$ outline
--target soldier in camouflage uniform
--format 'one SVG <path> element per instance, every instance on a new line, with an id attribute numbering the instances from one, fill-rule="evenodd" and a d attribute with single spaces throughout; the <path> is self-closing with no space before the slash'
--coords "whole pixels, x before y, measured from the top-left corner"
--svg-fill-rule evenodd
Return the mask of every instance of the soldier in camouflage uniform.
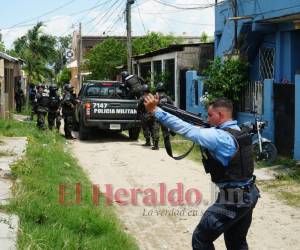
<path id="1" fill-rule="evenodd" d="M 74 92 L 73 94 L 74 88 L 70 83 L 64 85 L 64 94 L 63 99 L 61 104 L 62 108 L 62 112 L 64 120 L 64 126 L 65 138 L 68 139 L 74 139 L 71 133 L 72 131 L 73 122 L 73 118 L 75 110 L 76 100 L 76 95 Z"/>
<path id="2" fill-rule="evenodd" d="M 37 122 L 37 127 L 41 129 L 45 129 L 45 116 L 47 115 L 49 102 L 49 94 L 46 90 L 45 92 L 45 86 L 42 84 L 38 84 L 37 88 L 36 101 Z"/>
<path id="3" fill-rule="evenodd" d="M 52 84 L 49 88 L 49 96 L 50 100 L 49 101 L 49 105 L 48 110 L 49 108 L 48 117 L 48 123 L 49 129 L 52 129 L 54 126 L 55 125 L 57 130 L 59 130 L 61 123 L 61 118 L 60 109 L 61 99 L 59 95 L 57 93 L 58 88 L 57 87 L 55 84 Z"/>
<path id="4" fill-rule="evenodd" d="M 161 104 L 165 103 L 169 104 L 174 105 L 172 98 L 168 96 L 165 92 L 164 82 L 159 82 L 156 86 L 156 93 L 159 97 L 159 103 Z M 170 135 L 170 130 L 161 124 L 161 129 L 164 137 Z"/>
<path id="5" fill-rule="evenodd" d="M 144 104 L 144 97 L 150 93 L 149 86 L 145 83 L 142 87 L 143 91 L 143 95 L 140 99 L 138 106 L 138 113 L 141 120 L 142 127 L 144 136 L 146 140 L 146 143 L 142 145 L 145 146 L 151 146 L 151 143 L 150 138 L 152 138 L 153 145 L 152 150 L 158 150 L 159 148 L 158 143 L 159 145 L 159 124 L 156 119 L 153 115 L 146 111 Z"/>

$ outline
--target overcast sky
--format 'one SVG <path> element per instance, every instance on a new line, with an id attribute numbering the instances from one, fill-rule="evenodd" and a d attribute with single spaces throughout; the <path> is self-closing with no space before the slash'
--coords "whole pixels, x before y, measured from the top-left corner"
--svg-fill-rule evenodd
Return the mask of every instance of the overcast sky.
<path id="1" fill-rule="evenodd" d="M 83 35 L 126 35 L 126 26 L 124 20 L 124 12 L 126 0 L 30 0 L 10 0 L 1 5 L 1 10 L 0 27 L 2 35 L 6 48 L 11 48 L 12 42 L 17 38 L 23 35 L 39 21 L 45 22 L 44 32 L 59 36 L 70 34 L 77 29 L 79 22 L 81 22 Z M 214 7 L 200 9 L 215 2 L 215 0 L 136 0 L 132 7 L 132 31 L 133 35 L 143 35 L 150 31 L 161 32 L 167 34 L 200 36 L 203 31 L 210 35 L 213 35 L 214 29 Z M 167 6 L 170 3 L 178 8 Z"/>

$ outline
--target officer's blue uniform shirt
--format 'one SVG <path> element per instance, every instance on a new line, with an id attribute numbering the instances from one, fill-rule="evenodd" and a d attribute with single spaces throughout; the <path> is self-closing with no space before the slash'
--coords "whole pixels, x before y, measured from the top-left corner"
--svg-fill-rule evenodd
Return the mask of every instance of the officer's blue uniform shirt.
<path id="1" fill-rule="evenodd" d="M 237 121 L 233 120 L 228 121 L 224 123 L 219 126 L 220 129 L 214 128 L 200 128 L 196 126 L 190 124 L 182 120 L 177 117 L 162 110 L 158 106 L 155 112 L 155 116 L 160 122 L 173 131 L 179 134 L 209 150 L 213 157 L 214 157 L 222 163 L 224 167 L 227 167 L 232 157 L 237 149 L 237 143 L 232 135 L 221 129 L 225 128 L 229 128 L 233 129 L 240 130 L 239 126 L 237 125 Z M 220 188 L 228 185 L 235 186 L 241 186 L 249 184 L 251 182 L 252 178 L 245 181 L 232 181 L 224 183 L 219 183 L 217 184 Z"/>
<path id="2" fill-rule="evenodd" d="M 223 128 L 230 128 L 240 130 L 237 124 L 237 121 L 232 120 L 224 123 L 220 126 L 221 129 L 214 128 L 200 128 L 196 126 L 190 124 L 180 119 L 173 115 L 166 112 L 159 108 L 158 107 L 155 113 L 155 117 L 162 123 L 173 131 L 200 145 L 204 148 L 208 149 L 213 156 L 218 160 L 226 167 L 237 149 L 237 144 L 235 140 L 232 135 L 222 129 Z"/>

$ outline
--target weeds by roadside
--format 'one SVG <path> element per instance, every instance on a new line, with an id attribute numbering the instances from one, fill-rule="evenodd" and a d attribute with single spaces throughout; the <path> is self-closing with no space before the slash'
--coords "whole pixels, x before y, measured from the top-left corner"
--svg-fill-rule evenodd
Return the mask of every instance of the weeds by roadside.
<path id="1" fill-rule="evenodd" d="M 15 197 L 8 206 L 2 206 L 1 209 L 9 212 L 18 214 L 20 218 L 20 233 L 18 239 L 18 249 L 25 249 L 138 249 L 133 239 L 123 232 L 123 228 L 117 219 L 113 211 L 112 207 L 107 206 L 103 200 L 98 206 L 92 205 L 91 184 L 82 170 L 78 165 L 76 161 L 70 154 L 65 143 L 65 139 L 54 131 L 40 131 L 33 125 L 29 123 L 24 123 L 7 120 L 0 120 L 0 135 L 7 136 L 28 136 L 28 145 L 25 156 L 12 166 L 12 176 L 20 181 L 15 182 L 14 189 Z M 74 183 L 81 183 L 82 191 L 81 205 L 65 205 L 59 204 L 59 184 L 69 184 L 74 187 Z M 75 198 L 70 195 L 70 199 Z"/>

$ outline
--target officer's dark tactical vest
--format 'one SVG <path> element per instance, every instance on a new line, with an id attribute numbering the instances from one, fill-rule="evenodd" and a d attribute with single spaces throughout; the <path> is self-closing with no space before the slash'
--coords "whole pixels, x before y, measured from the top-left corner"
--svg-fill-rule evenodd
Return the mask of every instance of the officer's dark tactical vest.
<path id="1" fill-rule="evenodd" d="M 60 99 L 58 95 L 54 94 L 52 94 L 50 93 L 49 109 L 51 111 L 55 111 L 59 108 L 60 104 Z"/>
<path id="2" fill-rule="evenodd" d="M 38 94 L 37 98 L 37 102 L 38 106 L 44 107 L 47 108 L 49 104 L 49 93 L 45 92 L 40 93 L 42 94 Z"/>
<path id="3" fill-rule="evenodd" d="M 229 181 L 237 181 L 248 180 L 253 176 L 254 166 L 252 151 L 252 143 L 250 135 L 248 133 L 228 128 L 224 128 L 223 130 L 227 131 L 235 138 L 238 144 L 237 150 L 230 161 L 228 166 L 223 166 L 223 164 L 212 156 L 207 149 L 202 151 L 202 160 L 206 173 L 210 173 L 212 181 L 216 183 L 224 182 Z"/>

